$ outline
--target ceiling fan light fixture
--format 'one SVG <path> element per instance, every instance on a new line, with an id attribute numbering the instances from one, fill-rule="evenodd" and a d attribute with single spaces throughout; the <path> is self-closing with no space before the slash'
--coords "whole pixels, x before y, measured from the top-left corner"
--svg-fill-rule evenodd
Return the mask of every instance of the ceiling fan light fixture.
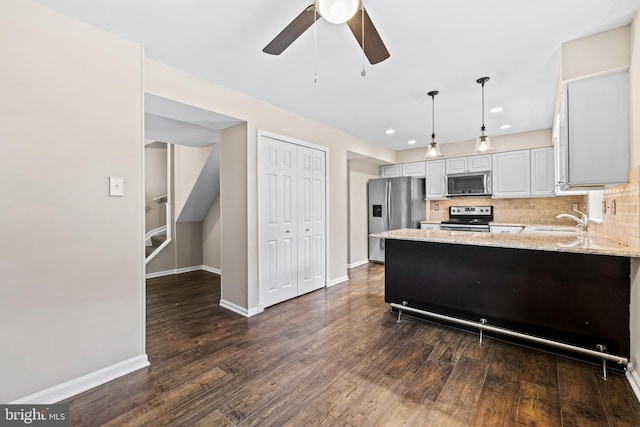
<path id="1" fill-rule="evenodd" d="M 484 84 L 491 79 L 488 77 L 481 77 L 475 81 L 482 86 L 482 118 L 481 135 L 477 138 L 473 152 L 473 154 L 479 154 L 483 153 L 496 151 L 497 150 L 493 147 L 490 139 L 486 133 L 486 130 L 484 122 Z"/>
<path id="2" fill-rule="evenodd" d="M 355 15 L 361 5 L 361 0 L 316 0 L 315 5 L 316 9 L 324 19 L 333 24 L 342 24 L 346 22 Z"/>
<path id="3" fill-rule="evenodd" d="M 432 134 L 431 136 L 432 140 L 428 148 L 427 153 L 422 158 L 428 159 L 444 157 L 440 150 L 439 145 L 436 140 L 434 123 L 435 113 L 435 96 L 440 93 L 437 91 L 431 91 L 427 93 L 432 99 Z"/>

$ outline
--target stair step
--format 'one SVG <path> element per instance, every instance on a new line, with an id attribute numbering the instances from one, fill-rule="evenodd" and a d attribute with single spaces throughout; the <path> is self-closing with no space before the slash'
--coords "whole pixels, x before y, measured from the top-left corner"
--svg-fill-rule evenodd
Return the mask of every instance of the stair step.
<path id="1" fill-rule="evenodd" d="M 157 247 L 151 246 L 146 246 L 145 249 L 146 253 L 146 257 L 149 257 L 150 254 L 154 252 Z"/>
<path id="2" fill-rule="evenodd" d="M 151 242 L 153 247 L 157 247 L 161 245 L 167 238 L 167 236 L 163 234 L 162 235 L 158 235 L 154 236 L 151 237 Z"/>

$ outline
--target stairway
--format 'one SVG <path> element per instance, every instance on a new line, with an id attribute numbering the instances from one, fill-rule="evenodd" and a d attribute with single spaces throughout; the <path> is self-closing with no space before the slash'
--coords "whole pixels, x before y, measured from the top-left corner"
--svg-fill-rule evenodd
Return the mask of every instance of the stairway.
<path id="1" fill-rule="evenodd" d="M 147 246 L 145 247 L 146 253 L 146 257 L 149 257 L 167 238 L 166 234 L 160 234 L 151 237 L 151 246 Z"/>

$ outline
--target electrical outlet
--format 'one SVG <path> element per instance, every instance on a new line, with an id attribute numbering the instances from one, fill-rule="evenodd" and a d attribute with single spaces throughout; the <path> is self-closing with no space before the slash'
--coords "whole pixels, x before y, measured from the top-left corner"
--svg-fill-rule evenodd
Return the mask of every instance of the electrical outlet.
<path id="1" fill-rule="evenodd" d="M 439 204 L 435 204 L 434 206 L 434 210 L 437 211 L 439 211 Z"/>

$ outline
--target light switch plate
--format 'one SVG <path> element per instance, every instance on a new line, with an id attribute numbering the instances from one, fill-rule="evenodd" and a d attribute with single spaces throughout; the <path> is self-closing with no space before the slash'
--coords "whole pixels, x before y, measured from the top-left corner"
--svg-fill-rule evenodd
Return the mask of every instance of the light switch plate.
<path id="1" fill-rule="evenodd" d="M 124 196 L 124 177 L 118 177 L 110 176 L 109 179 L 109 196 Z"/>

